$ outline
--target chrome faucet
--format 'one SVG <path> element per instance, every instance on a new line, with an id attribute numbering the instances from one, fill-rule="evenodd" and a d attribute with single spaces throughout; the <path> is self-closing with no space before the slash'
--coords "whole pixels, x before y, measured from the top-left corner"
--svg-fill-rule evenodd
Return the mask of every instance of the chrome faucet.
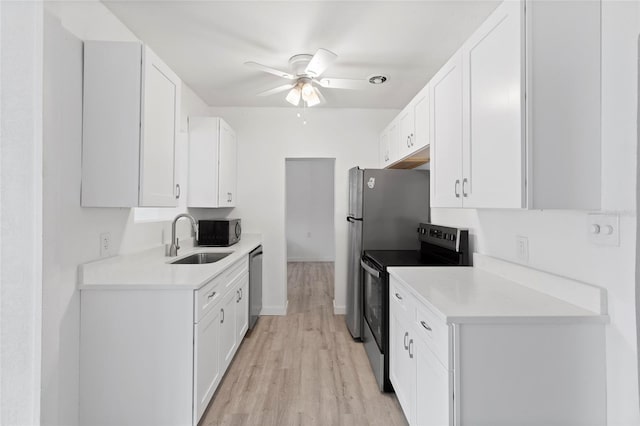
<path id="1" fill-rule="evenodd" d="M 180 249 L 179 240 L 176 236 L 176 224 L 179 219 L 184 217 L 190 219 L 192 227 L 196 242 L 198 239 L 198 226 L 196 220 L 190 214 L 186 213 L 181 213 L 175 217 L 172 223 L 172 227 L 171 244 L 166 246 L 166 255 L 172 257 L 177 255 L 178 249 Z"/>

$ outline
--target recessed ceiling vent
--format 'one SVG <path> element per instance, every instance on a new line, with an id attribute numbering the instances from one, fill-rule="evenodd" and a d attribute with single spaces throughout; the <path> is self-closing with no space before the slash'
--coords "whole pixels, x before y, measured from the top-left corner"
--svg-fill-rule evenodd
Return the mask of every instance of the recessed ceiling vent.
<path id="1" fill-rule="evenodd" d="M 385 83 L 388 79 L 388 77 L 384 75 L 371 75 L 368 80 L 370 84 L 377 85 L 379 85 Z"/>

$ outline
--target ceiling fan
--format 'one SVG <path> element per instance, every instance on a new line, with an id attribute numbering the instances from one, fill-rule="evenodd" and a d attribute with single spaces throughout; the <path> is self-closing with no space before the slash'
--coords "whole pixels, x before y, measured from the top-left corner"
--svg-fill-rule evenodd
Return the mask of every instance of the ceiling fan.
<path id="1" fill-rule="evenodd" d="M 363 89 L 367 87 L 368 80 L 320 77 L 325 70 L 335 61 L 338 55 L 328 50 L 320 48 L 314 55 L 306 54 L 298 54 L 291 57 L 288 62 L 291 72 L 283 71 L 254 62 L 244 62 L 248 66 L 292 81 L 291 82 L 260 93 L 257 96 L 267 96 L 290 90 L 285 98 L 290 103 L 295 106 L 299 105 L 301 99 L 305 102 L 307 107 L 311 107 L 325 101 L 321 93 L 315 85 L 325 88 L 346 89 Z"/>

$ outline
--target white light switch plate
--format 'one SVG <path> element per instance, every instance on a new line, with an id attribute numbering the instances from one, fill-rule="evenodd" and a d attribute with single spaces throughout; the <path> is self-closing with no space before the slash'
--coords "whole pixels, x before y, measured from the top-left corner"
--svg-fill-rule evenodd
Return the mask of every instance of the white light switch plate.
<path id="1" fill-rule="evenodd" d="M 529 258 L 528 238 L 524 236 L 516 236 L 516 254 L 519 261 L 528 262 Z"/>
<path id="2" fill-rule="evenodd" d="M 106 232 L 100 234 L 100 257 L 108 257 L 112 255 L 111 250 L 111 244 L 110 233 Z"/>
<path id="3" fill-rule="evenodd" d="M 597 214 L 588 214 L 587 227 L 587 232 L 589 237 L 589 241 L 593 244 L 603 246 L 619 246 L 619 214 Z"/>

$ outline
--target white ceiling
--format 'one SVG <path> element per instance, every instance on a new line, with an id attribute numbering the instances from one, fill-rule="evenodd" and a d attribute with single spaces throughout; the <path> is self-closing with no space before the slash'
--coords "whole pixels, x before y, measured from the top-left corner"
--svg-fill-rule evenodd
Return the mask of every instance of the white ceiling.
<path id="1" fill-rule="evenodd" d="M 313 53 L 320 47 L 334 51 L 339 57 L 325 73 L 323 77 L 365 78 L 373 74 L 384 74 L 390 77 L 386 84 L 361 90 L 321 89 L 327 101 L 326 107 L 401 108 L 422 88 L 439 68 L 494 9 L 499 1 L 300 1 L 103 1 L 106 6 L 157 53 L 189 86 L 211 106 L 290 106 L 284 99 L 286 92 L 267 97 L 257 97 L 256 93 L 287 83 L 284 79 L 245 66 L 244 62 L 251 61 L 286 70 L 289 57 L 299 53 Z"/>

